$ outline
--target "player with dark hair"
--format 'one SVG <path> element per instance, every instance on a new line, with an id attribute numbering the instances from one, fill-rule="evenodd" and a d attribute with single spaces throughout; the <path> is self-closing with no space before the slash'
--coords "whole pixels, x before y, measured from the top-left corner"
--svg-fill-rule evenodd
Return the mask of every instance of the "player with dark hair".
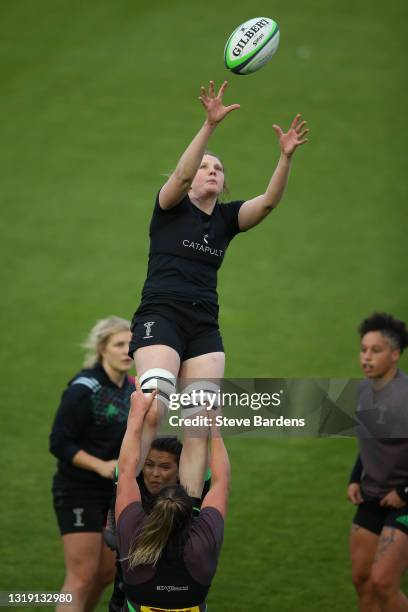
<path id="1" fill-rule="evenodd" d="M 153 442 L 138 480 L 139 488 L 143 489 L 142 498 L 142 502 L 146 512 L 150 510 L 156 495 L 163 487 L 172 484 L 176 484 L 178 480 L 178 470 L 182 448 L 182 444 L 177 437 L 157 437 Z"/>
<path id="2" fill-rule="evenodd" d="M 408 331 L 405 323 L 386 313 L 376 313 L 363 321 L 358 329 L 361 340 L 360 363 L 367 380 L 362 383 L 357 411 L 359 446 L 359 454 L 351 475 L 347 498 L 358 507 L 353 520 L 350 544 L 354 584 L 358 594 L 361 612 L 408 612 L 408 599 L 401 591 L 401 579 L 408 566 L 408 376 L 398 369 L 398 362 L 403 351 L 408 345 Z"/>
<path id="3" fill-rule="evenodd" d="M 361 338 L 370 332 L 381 332 L 384 337 L 387 337 L 394 348 L 398 348 L 401 352 L 408 346 L 408 332 L 405 322 L 395 319 L 392 315 L 381 312 L 379 313 L 375 313 L 369 317 L 363 320 L 358 329 L 358 332 Z"/>
<path id="4" fill-rule="evenodd" d="M 133 364 L 128 355 L 130 336 L 130 322 L 113 316 L 98 321 L 92 329 L 84 346 L 89 351 L 83 368 L 69 383 L 63 394 L 50 434 L 50 450 L 59 460 L 52 488 L 54 507 L 63 543 L 66 572 L 62 591 L 72 593 L 74 600 L 71 608 L 73 612 L 93 609 L 105 587 L 113 581 L 115 569 L 115 555 L 104 543 L 102 534 L 114 488 L 113 475 L 125 431 L 131 393 L 134 389 L 133 380 L 128 373 Z M 56 609 L 64 610 L 66 606 L 62 605 Z"/>
<path id="5" fill-rule="evenodd" d="M 211 445 L 210 462 L 212 481 L 210 489 L 203 501 L 200 514 L 194 518 L 192 500 L 182 485 L 164 487 L 157 496 L 151 513 L 146 516 L 141 503 L 141 493 L 134 476 L 140 457 L 143 422 L 153 404 L 155 393 L 145 395 L 136 380 L 137 390 L 132 396 L 127 428 L 120 452 L 116 516 L 119 549 L 121 558 L 128 609 L 138 611 L 187 609 L 193 612 L 205 612 L 205 600 L 215 572 L 222 543 L 224 523 L 226 514 L 230 476 L 230 467 L 228 457 L 223 441 L 215 424 L 211 428 Z M 181 465 L 184 460 L 184 447 L 181 456 Z"/>
<path id="6" fill-rule="evenodd" d="M 182 155 L 174 171 L 157 195 L 150 227 L 150 248 L 147 278 L 143 288 L 141 303 L 132 321 L 132 338 L 129 354 L 133 356 L 142 387 L 145 393 L 158 388 L 159 414 L 149 414 L 146 420 L 142 443 L 142 463 L 156 434 L 157 427 L 169 403 L 169 396 L 174 392 L 177 375 L 184 380 L 195 379 L 193 391 L 211 391 L 224 372 L 225 356 L 218 320 L 217 274 L 231 240 L 239 233 L 251 229 L 265 219 L 281 200 L 287 184 L 293 155 L 296 149 L 306 142 L 307 126 L 297 114 L 286 134 L 277 124 L 273 126 L 280 143 L 280 159 L 264 192 L 250 199 L 221 204 L 219 200 L 225 189 L 224 165 L 216 155 L 207 152 L 208 142 L 219 124 L 233 111 L 239 108 L 238 104 L 224 105 L 223 96 L 228 84 L 224 82 L 217 94 L 212 80 L 207 90 L 202 86 L 199 98 L 205 110 L 206 118 L 203 125 Z M 206 439 L 185 438 L 183 452 L 189 459 L 183 469 L 183 479 L 191 494 L 198 496 L 206 466 L 195 459 L 198 445 L 206 446 Z M 184 407 L 185 415 L 189 415 L 201 407 Z"/>
<path id="7" fill-rule="evenodd" d="M 142 469 L 137 476 L 138 485 L 141 491 L 142 497 L 142 503 L 146 512 L 149 512 L 156 496 L 160 489 L 168 485 L 178 483 L 180 457 L 183 446 L 179 439 L 175 436 L 161 436 L 154 439 Z M 112 498 L 105 531 L 105 540 L 112 549 L 116 549 L 115 526 L 115 516 L 114 511 L 116 500 L 116 485 Z M 115 481 L 117 485 L 117 468 L 116 466 Z"/>

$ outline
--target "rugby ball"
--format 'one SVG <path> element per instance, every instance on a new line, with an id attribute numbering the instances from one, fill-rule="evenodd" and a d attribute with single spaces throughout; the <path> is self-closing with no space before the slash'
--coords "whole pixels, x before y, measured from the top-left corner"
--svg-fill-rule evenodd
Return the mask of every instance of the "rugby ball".
<path id="1" fill-rule="evenodd" d="M 225 67 L 234 73 L 244 75 L 252 73 L 258 70 L 272 58 L 278 47 L 280 34 L 278 25 L 274 20 L 264 17 L 260 17 L 251 19 L 238 26 L 230 36 L 226 44 L 224 54 Z"/>

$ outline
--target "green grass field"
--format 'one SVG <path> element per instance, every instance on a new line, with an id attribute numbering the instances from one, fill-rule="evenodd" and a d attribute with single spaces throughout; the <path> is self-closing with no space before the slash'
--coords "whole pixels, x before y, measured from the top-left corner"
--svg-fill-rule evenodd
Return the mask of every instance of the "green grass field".
<path id="1" fill-rule="evenodd" d="M 332 0 L 258 2 L 253 8 L 233 10 L 226 0 L 198 5 L 184 0 L 148 4 L 128 1 L 87 0 L 27 2 L 16 0 L 1 7 L 0 29 L 1 129 L 1 234 L 3 333 L 0 349 L 2 379 L 2 523 L 0 590 L 57 590 L 63 578 L 62 553 L 51 503 L 50 482 L 55 463 L 48 453 L 48 433 L 64 385 L 81 364 L 80 343 L 95 320 L 112 313 L 130 318 L 137 304 L 146 269 L 149 221 L 155 193 L 204 118 L 197 98 L 201 84 L 228 77 L 223 65 L 223 47 L 229 33 L 241 22 L 255 15 L 275 17 L 281 28 L 281 45 L 274 60 L 258 73 L 247 77 L 230 76 L 227 101 L 242 104 L 219 129 L 210 145 L 225 161 L 233 199 L 250 197 L 264 190 L 279 153 L 271 123 L 286 125 L 301 111 L 311 127 L 310 143 L 297 152 L 285 200 L 264 224 L 233 241 L 220 275 L 221 320 L 227 355 L 228 377 L 358 377 L 356 326 L 362 317 L 380 308 L 407 320 L 408 294 L 405 272 L 407 258 L 406 107 L 407 2 Z M 308 440 L 228 439 L 233 467 L 232 499 L 221 562 L 209 599 L 210 611 L 342 612 L 356 610 L 347 552 L 347 539 L 352 510 L 345 501 L 346 480 L 355 455 L 355 441 L 338 439 Z"/>

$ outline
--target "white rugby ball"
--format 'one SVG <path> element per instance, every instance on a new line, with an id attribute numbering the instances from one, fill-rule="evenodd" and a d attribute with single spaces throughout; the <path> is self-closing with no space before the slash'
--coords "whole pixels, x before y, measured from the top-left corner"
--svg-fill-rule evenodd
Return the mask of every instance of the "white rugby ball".
<path id="1" fill-rule="evenodd" d="M 229 38 L 226 44 L 224 54 L 225 66 L 234 73 L 243 75 L 252 73 L 258 70 L 271 59 L 278 47 L 280 34 L 278 25 L 274 20 L 264 17 L 259 17 L 248 20 L 235 29 Z"/>

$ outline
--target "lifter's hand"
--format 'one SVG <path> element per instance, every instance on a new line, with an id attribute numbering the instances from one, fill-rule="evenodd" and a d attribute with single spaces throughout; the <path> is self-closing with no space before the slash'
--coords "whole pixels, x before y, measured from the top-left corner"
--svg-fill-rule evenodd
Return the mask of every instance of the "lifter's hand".
<path id="1" fill-rule="evenodd" d="M 130 409 L 128 417 L 128 424 L 132 423 L 136 425 L 138 424 L 141 425 L 145 417 L 152 405 L 157 394 L 157 390 L 155 390 L 151 393 L 147 394 L 143 393 L 139 380 L 135 377 L 135 384 L 136 390 L 132 393 L 131 398 L 131 402 Z"/>
<path id="2" fill-rule="evenodd" d="M 308 141 L 305 137 L 309 131 L 306 127 L 306 121 L 300 121 L 302 115 L 297 114 L 292 123 L 287 133 L 284 133 L 282 129 L 276 124 L 272 126 L 278 136 L 282 154 L 290 158 L 293 154 L 298 146 L 304 144 Z"/>
<path id="3" fill-rule="evenodd" d="M 407 502 L 401 499 L 397 493 L 396 490 L 393 490 L 390 492 L 382 498 L 379 504 L 380 506 L 384 507 L 388 507 L 397 509 L 401 508 L 406 505 Z"/>
<path id="4" fill-rule="evenodd" d="M 361 493 L 361 489 L 360 484 L 356 483 L 352 483 L 348 486 L 347 493 L 347 497 L 348 501 L 349 501 L 355 505 L 360 505 L 363 501 L 363 499 Z"/>
<path id="5" fill-rule="evenodd" d="M 208 91 L 208 95 L 204 86 L 201 87 L 201 91 L 199 99 L 206 111 L 208 123 L 214 126 L 223 120 L 227 114 L 236 109 L 240 108 L 240 104 L 233 104 L 226 107 L 223 103 L 223 95 L 227 86 L 227 80 L 222 84 L 217 95 L 215 93 L 214 81 L 210 81 Z"/>

